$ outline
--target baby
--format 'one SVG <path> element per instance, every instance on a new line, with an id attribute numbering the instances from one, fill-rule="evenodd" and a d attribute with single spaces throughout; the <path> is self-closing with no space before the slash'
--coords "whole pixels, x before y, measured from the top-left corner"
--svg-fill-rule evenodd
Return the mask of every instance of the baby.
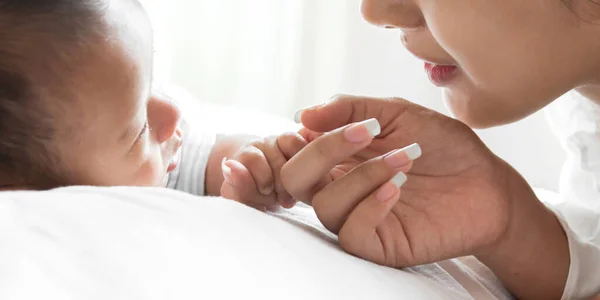
<path id="1" fill-rule="evenodd" d="M 5 190 L 30 189 L 39 190 L 72 185 L 116 186 L 167 186 L 200 195 L 220 195 L 222 189 L 232 198 L 259 199 L 263 208 L 280 203 L 290 208 L 294 204 L 273 175 L 272 169 L 277 170 L 307 142 L 297 133 L 250 143 L 252 137 L 234 136 L 217 137 L 188 130 L 182 122 L 179 110 L 169 99 L 152 92 L 151 80 L 153 57 L 151 26 L 145 13 L 137 0 L 0 0 L 0 189 Z M 241 195 L 229 184 L 223 185 L 223 173 L 230 183 L 232 177 L 240 177 L 258 187 L 254 193 Z M 237 159 L 224 162 L 225 157 Z"/>

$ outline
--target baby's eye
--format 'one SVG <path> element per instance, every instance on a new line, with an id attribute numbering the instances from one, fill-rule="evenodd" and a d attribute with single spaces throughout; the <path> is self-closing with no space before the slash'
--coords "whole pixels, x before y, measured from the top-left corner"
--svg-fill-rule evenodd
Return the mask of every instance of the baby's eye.
<path id="1" fill-rule="evenodd" d="M 145 140 L 144 138 L 148 133 L 150 130 L 148 122 L 146 121 L 143 127 L 139 133 L 137 137 L 130 146 L 126 156 L 130 156 L 135 153 L 140 151 L 139 149 L 143 148 L 144 143 L 141 143 Z"/>
<path id="2" fill-rule="evenodd" d="M 136 142 L 140 141 L 142 137 L 144 137 L 147 133 L 149 130 L 149 126 L 147 120 L 139 135 L 136 140 Z"/>

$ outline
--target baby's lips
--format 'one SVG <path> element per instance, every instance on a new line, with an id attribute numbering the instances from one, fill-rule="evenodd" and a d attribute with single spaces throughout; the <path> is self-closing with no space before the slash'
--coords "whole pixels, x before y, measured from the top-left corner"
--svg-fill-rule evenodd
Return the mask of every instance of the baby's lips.
<path id="1" fill-rule="evenodd" d="M 182 141 L 181 139 L 176 139 L 174 142 L 171 160 L 167 166 L 167 168 L 166 172 L 169 173 L 176 169 L 178 167 L 181 155 Z"/>
<path id="2" fill-rule="evenodd" d="M 179 154 L 175 154 L 172 159 L 167 168 L 167 173 L 169 173 L 176 169 L 179 163 Z"/>

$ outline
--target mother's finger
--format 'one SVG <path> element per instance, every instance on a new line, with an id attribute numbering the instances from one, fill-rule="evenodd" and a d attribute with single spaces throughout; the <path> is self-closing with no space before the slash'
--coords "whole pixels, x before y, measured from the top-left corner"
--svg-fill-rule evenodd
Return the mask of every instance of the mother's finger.
<path id="1" fill-rule="evenodd" d="M 343 95 L 338 95 L 328 102 L 320 106 L 315 106 L 298 112 L 295 116 L 295 121 L 302 124 L 307 128 L 313 131 L 320 132 L 327 132 L 354 122 L 359 122 L 367 119 L 374 118 L 378 119 L 381 124 L 384 128 L 398 116 L 407 109 L 416 105 L 404 99 L 396 98 L 377 98 Z"/>
<path id="2" fill-rule="evenodd" d="M 406 182 L 407 178 L 403 173 L 399 173 L 388 182 L 364 200 L 352 211 L 343 225 L 338 235 L 340 246 L 347 252 L 370 261 L 380 264 L 386 264 L 387 253 L 393 251 L 394 245 L 389 245 L 382 240 L 382 236 L 378 235 L 378 227 L 382 225 L 389 216 L 392 209 L 400 198 L 400 187 Z"/>
<path id="3" fill-rule="evenodd" d="M 326 186 L 314 196 L 312 203 L 319 219 L 327 229 L 334 233 L 338 233 L 347 218 L 362 200 L 395 175 L 400 174 L 408 172 L 412 166 L 412 162 L 421 155 L 421 150 L 418 144 L 414 144 L 403 149 L 394 151 L 383 156 L 372 159 L 362 164 L 347 174 Z"/>
<path id="4" fill-rule="evenodd" d="M 380 134 L 381 130 L 379 123 L 376 119 L 372 119 L 362 122 L 353 124 L 331 132 L 320 137 L 310 143 L 296 155 L 289 160 L 284 166 L 281 171 L 281 179 L 283 184 L 286 189 L 295 199 L 306 202 L 310 200 L 315 192 L 324 184 L 328 183 L 323 181 L 335 165 L 346 159 L 367 146 L 373 141 L 374 137 Z"/>

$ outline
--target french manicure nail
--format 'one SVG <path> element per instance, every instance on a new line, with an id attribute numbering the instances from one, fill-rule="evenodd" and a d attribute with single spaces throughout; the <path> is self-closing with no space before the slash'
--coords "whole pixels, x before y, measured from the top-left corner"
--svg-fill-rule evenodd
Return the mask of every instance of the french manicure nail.
<path id="1" fill-rule="evenodd" d="M 386 163 L 393 168 L 400 168 L 406 166 L 409 162 L 414 160 L 420 157 L 422 153 L 419 144 L 414 144 L 407 147 L 393 152 L 389 154 L 383 158 Z"/>
<path id="2" fill-rule="evenodd" d="M 294 116 L 294 120 L 297 124 L 301 124 L 302 122 L 302 116 L 305 111 L 309 111 L 314 110 L 321 107 L 325 105 L 326 104 L 319 104 L 303 109 L 302 109 L 296 112 Z"/>
<path id="3" fill-rule="evenodd" d="M 405 166 L 409 164 L 411 160 L 409 159 L 407 154 L 403 151 L 401 150 L 397 150 L 392 153 L 387 155 L 383 158 L 384 162 L 393 168 L 400 168 Z"/>
<path id="4" fill-rule="evenodd" d="M 375 119 L 370 119 L 365 121 L 364 121 L 351 126 L 345 129 L 344 134 L 347 140 L 353 143 L 361 143 L 369 139 L 373 138 L 377 136 L 381 133 L 381 128 L 379 122 Z"/>
<path id="5" fill-rule="evenodd" d="M 382 202 L 387 202 L 393 199 L 396 194 L 398 188 L 402 187 L 407 180 L 406 174 L 400 172 L 396 175 L 387 183 L 382 186 L 379 191 L 375 194 L 376 199 Z"/>
<path id="6" fill-rule="evenodd" d="M 297 124 L 301 124 L 302 122 L 302 115 L 304 112 L 304 110 L 300 110 L 296 112 L 294 116 L 294 122 Z"/>
<path id="7" fill-rule="evenodd" d="M 399 188 L 403 186 L 406 182 L 408 178 L 407 177 L 404 173 L 401 172 L 397 174 L 392 178 L 391 183 L 392 183 Z"/>
<path id="8" fill-rule="evenodd" d="M 422 150 L 419 144 L 416 143 L 399 150 L 404 152 L 410 160 L 415 160 L 421 157 L 422 153 Z"/>
<path id="9" fill-rule="evenodd" d="M 374 137 L 378 136 L 381 132 L 381 128 L 379 123 L 377 119 L 373 118 L 363 122 L 363 123 L 368 130 L 372 137 Z"/>

